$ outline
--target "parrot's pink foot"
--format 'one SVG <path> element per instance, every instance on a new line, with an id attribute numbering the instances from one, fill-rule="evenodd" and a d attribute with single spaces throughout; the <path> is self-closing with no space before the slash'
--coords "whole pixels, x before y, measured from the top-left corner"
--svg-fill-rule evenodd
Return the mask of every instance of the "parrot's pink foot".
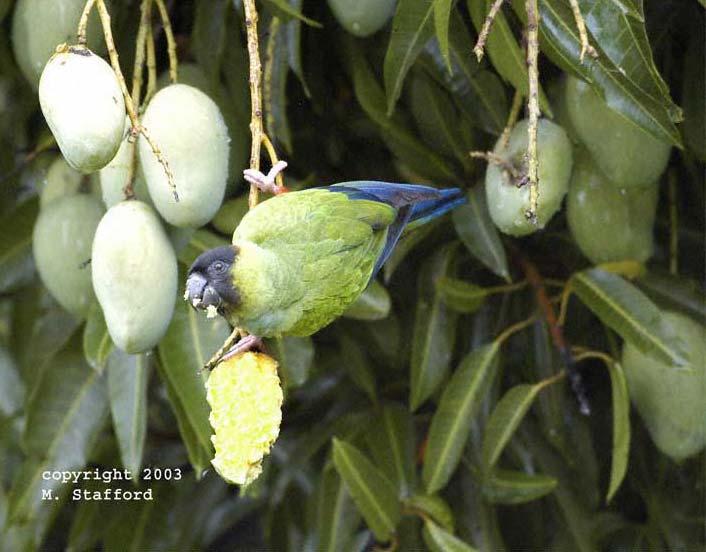
<path id="1" fill-rule="evenodd" d="M 286 186 L 278 186 L 275 182 L 276 176 L 287 167 L 287 163 L 284 161 L 278 161 L 265 176 L 260 170 L 248 169 L 244 170 L 244 177 L 247 182 L 256 186 L 262 191 L 277 195 L 288 192 Z"/>
<path id="2" fill-rule="evenodd" d="M 252 335 L 247 335 L 241 339 L 229 350 L 221 357 L 220 361 L 223 362 L 239 354 L 247 352 L 256 349 L 262 350 L 263 346 L 263 342 L 260 337 Z"/>

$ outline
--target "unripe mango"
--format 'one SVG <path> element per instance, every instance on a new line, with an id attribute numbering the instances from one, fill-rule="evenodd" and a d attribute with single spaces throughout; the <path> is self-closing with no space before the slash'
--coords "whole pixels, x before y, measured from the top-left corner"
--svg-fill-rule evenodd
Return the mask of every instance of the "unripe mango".
<path id="1" fill-rule="evenodd" d="M 328 4 L 336 19 L 342 27 L 352 34 L 359 37 L 366 37 L 382 29 L 394 13 L 396 0 L 328 0 Z"/>
<path id="2" fill-rule="evenodd" d="M 126 134 L 115 157 L 99 173 L 99 178 L 102 197 L 107 208 L 111 207 L 125 199 L 124 191 L 134 150 L 136 143 L 130 143 L 128 139 L 130 124 L 127 120 L 126 125 Z M 133 184 L 133 190 L 136 198 L 152 206 L 152 204 L 141 169 L 135 156 L 135 170 Z"/>
<path id="3" fill-rule="evenodd" d="M 559 209 L 567 189 L 572 166 L 572 152 L 571 145 L 563 128 L 543 118 L 538 124 L 537 145 L 539 192 L 537 208 L 537 225 L 533 224 L 526 216 L 530 206 L 530 188 L 527 176 L 526 156 L 528 141 L 528 120 L 521 120 L 512 130 L 507 146 L 503 149 L 500 140 L 496 144 L 494 153 L 513 166 L 516 172 L 525 178 L 525 183 L 519 188 L 511 175 L 502 167 L 489 161 L 485 181 L 485 189 L 490 216 L 496 226 L 504 233 L 516 236 L 526 235 L 544 227 Z"/>
<path id="4" fill-rule="evenodd" d="M 78 46 L 65 46 L 48 61 L 42 75 L 39 86 L 39 98 L 42 111 L 65 159 L 74 168 L 86 174 L 101 169 L 113 159 L 121 143 L 125 125 L 125 103 L 116 77 L 109 64 L 86 48 Z"/>
<path id="5" fill-rule="evenodd" d="M 119 203 L 108 210 L 98 226 L 92 248 L 92 276 L 95 292 L 104 314 L 107 327 L 113 342 L 121 349 L 131 354 L 147 351 L 156 345 L 166 331 L 173 314 L 177 285 L 177 263 L 173 249 L 157 216 L 151 207 L 137 200 L 130 200 Z"/>
<path id="6" fill-rule="evenodd" d="M 167 222 L 180 227 L 199 227 L 210 221 L 217 211 L 222 201 L 228 176 L 229 142 L 227 128 L 218 107 L 206 94 L 191 86 L 175 83 L 159 91 L 150 102 L 143 117 L 143 123 L 165 157 L 173 174 L 179 201 L 175 200 L 163 167 L 153 153 L 145 138 L 140 136 L 138 148 L 140 162 L 150 195 L 158 212 Z"/>
<path id="7" fill-rule="evenodd" d="M 565 88 L 565 103 L 566 111 L 578 138 L 589 151 L 599 167 L 619 188 L 628 187 L 642 187 L 654 183 L 665 169 L 670 155 L 671 145 L 658 140 L 612 109 L 608 105 L 587 83 L 575 77 L 568 76 Z"/>
<path id="8" fill-rule="evenodd" d="M 587 152 L 577 154 L 567 199 L 567 215 L 569 227 L 576 242 L 583 254 L 595 264 L 625 260 L 635 260 L 643 263 L 653 254 L 653 229 L 658 199 L 658 186 L 654 183 L 645 187 L 620 188 L 606 177 L 594 163 Z"/>
<path id="9" fill-rule="evenodd" d="M 97 182 L 96 175 L 87 176 L 70 167 L 62 157 L 58 156 L 51 164 L 48 169 L 45 182 L 40 194 L 40 207 L 44 208 L 58 199 L 81 192 L 97 194 Z"/>
<path id="10" fill-rule="evenodd" d="M 74 194 L 62 198 L 58 198 L 42 208 L 35 224 L 33 238 L 33 251 L 36 264 L 40 277 L 45 286 L 62 307 L 75 316 L 82 318 L 86 316 L 88 310 L 95 297 L 91 281 L 91 270 L 87 263 L 91 258 L 91 251 L 94 234 L 104 212 L 103 206 L 95 196 L 87 194 Z"/>
<path id="11" fill-rule="evenodd" d="M 706 329 L 685 315 L 674 312 L 666 312 L 662 319 L 669 324 L 686 345 L 688 365 L 678 368 L 667 365 L 651 356 L 643 353 L 627 341 L 623 347 L 622 360 L 630 396 L 657 447 L 664 453 L 676 460 L 680 460 L 697 453 L 703 449 L 706 443 Z"/>
<path id="12" fill-rule="evenodd" d="M 85 0 L 17 0 L 12 22 L 12 40 L 14 55 L 22 72 L 35 89 L 38 87 L 40 76 L 44 67 L 58 45 L 65 43 L 73 43 L 76 39 L 78 23 L 86 2 Z M 89 17 L 87 29 L 88 46 L 94 51 L 102 55 L 106 50 L 102 28 L 95 8 Z"/>

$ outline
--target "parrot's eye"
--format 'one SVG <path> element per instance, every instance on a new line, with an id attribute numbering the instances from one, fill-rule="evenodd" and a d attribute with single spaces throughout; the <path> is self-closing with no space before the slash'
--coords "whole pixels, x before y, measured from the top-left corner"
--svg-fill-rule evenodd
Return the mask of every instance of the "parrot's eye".
<path id="1" fill-rule="evenodd" d="M 217 273 L 221 273 L 225 271 L 226 267 L 226 264 L 221 261 L 216 261 L 212 266 L 213 271 Z"/>

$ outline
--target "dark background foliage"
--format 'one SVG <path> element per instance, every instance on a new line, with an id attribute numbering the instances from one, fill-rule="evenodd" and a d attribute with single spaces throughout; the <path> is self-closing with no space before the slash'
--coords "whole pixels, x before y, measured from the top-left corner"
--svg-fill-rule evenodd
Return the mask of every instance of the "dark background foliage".
<path id="1" fill-rule="evenodd" d="M 490 222 L 480 189 L 486 165 L 467 152 L 491 149 L 507 120 L 514 88 L 527 89 L 521 46 L 524 2 L 504 7 L 503 41 L 479 64 L 471 52 L 487 1 L 400 0 L 410 32 L 391 35 L 391 24 L 365 40 L 352 37 L 335 20 L 325 2 L 272 0 L 260 2 L 262 49 L 266 67 L 265 120 L 281 156 L 289 162 L 286 178 L 291 188 L 358 179 L 424 182 L 468 188 L 469 205 L 407 237 L 354 311 L 311 338 L 271 341 L 267 349 L 280 360 L 286 395 L 281 433 L 259 480 L 245 492 L 224 483 L 209 467 L 211 450 L 207 408 L 199 368 L 229 333 L 223 321 L 207 321 L 179 302 L 169 332 L 153 353 L 133 357 L 113 350 L 99 310 L 80 322 L 62 310 L 41 284 L 32 266 L 31 239 L 42 172 L 54 152 L 27 156 L 49 135 L 35 94 L 16 68 L 9 36 L 13 0 L 0 2 L 0 545 L 1 549 L 210 550 L 265 548 L 276 550 L 362 550 L 387 540 L 399 549 L 484 550 L 703 550 L 704 522 L 703 453 L 678 464 L 659 452 L 625 395 L 614 396 L 621 379 L 596 359 L 577 364 L 593 414 L 583 417 L 567 380 L 550 380 L 565 368 L 533 288 L 507 289 L 507 283 L 525 280 L 527 262 L 538 271 L 552 297 L 572 275 L 579 284 L 569 306 L 565 334 L 568 341 L 619 358 L 621 343 L 644 307 L 682 310 L 702 323 L 706 318 L 701 285 L 704 261 L 704 11 L 697 1 L 646 0 L 643 19 L 615 16 L 617 10 L 642 12 L 642 0 L 596 2 L 588 28 L 600 54 L 593 76 L 629 117 L 636 103 L 651 113 L 642 129 L 677 145 L 662 180 L 653 255 L 646 273 L 632 283 L 614 275 L 623 292 L 603 304 L 578 288 L 597 277 L 570 237 L 563 211 L 542 231 L 522 240 L 500 236 Z M 182 270 L 201 251 L 228 240 L 244 207 L 242 172 L 249 152 L 247 65 L 242 7 L 237 0 L 167 1 L 182 64 L 198 64 L 207 80 L 203 85 L 222 108 L 234 144 L 228 200 L 213 223 L 191 235 L 179 254 Z M 552 91 L 564 71 L 585 76 L 566 0 L 539 0 L 543 18 L 540 67 L 545 113 L 557 112 Z M 179 468 L 182 479 L 130 482 L 60 484 L 42 479 L 43 470 Z M 140 3 L 112 0 L 112 15 L 121 62 L 129 78 Z M 73 489 L 153 489 L 154 501 L 73 501 Z M 621 57 L 646 47 L 654 57 L 624 74 L 615 71 L 609 54 Z M 660 72 L 675 103 L 685 110 L 681 125 L 668 95 L 655 99 L 644 93 Z M 679 276 L 668 274 L 670 231 L 678 232 Z M 436 35 L 431 15 L 435 4 L 448 5 L 450 24 Z M 495 340 L 510 325 L 537 312 L 536 320 L 501 344 Z M 167 68 L 166 41 L 157 33 L 160 70 Z M 622 32 L 596 36 L 601 26 L 616 23 Z M 670 230 L 670 205 L 678 211 L 678 228 Z M 41 500 L 41 489 L 53 489 L 57 500 Z M 676 181 L 676 198 L 669 199 L 667 180 Z M 320 26 L 301 22 L 300 11 Z"/>

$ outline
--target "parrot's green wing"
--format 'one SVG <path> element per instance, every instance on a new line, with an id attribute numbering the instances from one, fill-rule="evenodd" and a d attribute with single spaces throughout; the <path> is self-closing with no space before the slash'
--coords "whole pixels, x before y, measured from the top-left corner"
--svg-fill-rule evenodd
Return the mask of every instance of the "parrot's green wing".
<path id="1" fill-rule="evenodd" d="M 340 315 L 367 285 L 378 257 L 384 246 L 388 228 L 395 220 L 398 212 L 388 204 L 362 199 L 349 199 L 346 195 L 319 188 L 275 197 L 259 205 L 245 216 L 234 233 L 233 242 L 241 252 L 235 266 L 234 283 L 243 298 L 243 305 L 237 315 L 247 324 L 259 326 L 248 329 L 259 335 L 287 333 L 293 335 L 309 335 Z M 262 289 L 265 281 L 270 282 L 269 289 Z"/>

